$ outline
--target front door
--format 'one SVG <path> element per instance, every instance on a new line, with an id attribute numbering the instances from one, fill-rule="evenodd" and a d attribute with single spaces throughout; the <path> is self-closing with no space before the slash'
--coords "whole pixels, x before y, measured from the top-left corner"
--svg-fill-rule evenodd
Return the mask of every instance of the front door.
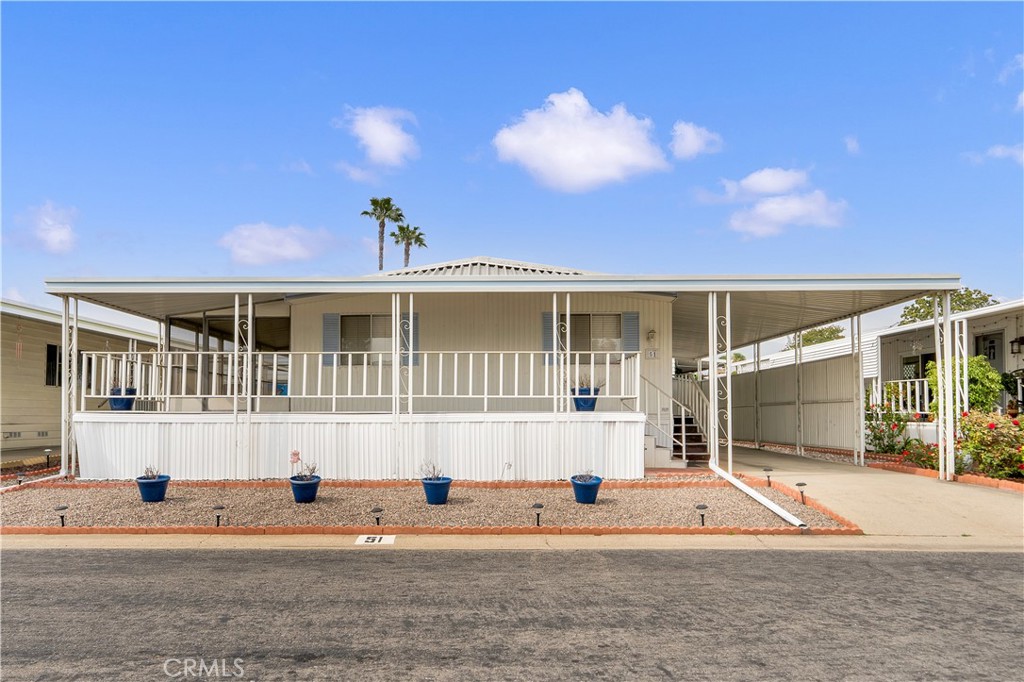
<path id="1" fill-rule="evenodd" d="M 976 354 L 984 356 L 988 359 L 990 365 L 1000 373 L 1004 372 L 1004 366 L 1003 353 L 1004 349 L 1003 342 L 1003 332 L 981 335 L 976 337 Z"/>

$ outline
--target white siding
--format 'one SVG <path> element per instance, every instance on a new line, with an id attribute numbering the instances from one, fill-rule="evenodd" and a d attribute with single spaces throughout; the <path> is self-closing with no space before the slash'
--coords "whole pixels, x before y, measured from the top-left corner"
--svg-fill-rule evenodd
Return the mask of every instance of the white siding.
<path id="1" fill-rule="evenodd" d="M 643 416 L 635 413 L 535 414 L 445 414 L 405 416 L 396 424 L 390 415 L 268 414 L 253 415 L 251 428 L 242 414 L 237 426 L 231 414 L 103 413 L 76 414 L 75 427 L 79 447 L 81 474 L 86 479 L 132 479 L 151 464 L 177 479 L 199 480 L 284 478 L 289 475 L 288 451 L 299 448 L 305 462 L 316 462 L 323 477 L 331 479 L 416 479 L 425 460 L 436 461 L 448 475 L 464 480 L 558 480 L 587 469 L 607 478 L 634 479 L 643 477 Z M 241 445 L 235 455 L 236 438 Z"/>
<path id="2" fill-rule="evenodd" d="M 414 297 L 414 308 L 419 320 L 420 351 L 536 351 L 534 367 L 521 363 L 518 376 L 523 391 L 529 384 L 531 372 L 538 392 L 543 385 L 542 313 L 552 309 L 551 294 L 468 294 L 419 294 Z M 671 302 L 664 297 L 597 294 L 573 294 L 571 298 L 572 313 L 638 312 L 643 375 L 671 395 L 672 370 L 671 347 Z M 391 312 L 391 298 L 387 293 L 356 296 L 319 297 L 310 301 L 296 301 L 292 306 L 292 352 L 318 352 L 322 350 L 323 313 L 362 314 Z M 419 412 L 452 412 L 468 409 L 482 409 L 482 402 L 463 399 L 432 398 L 416 400 L 415 410 Z M 526 411 L 551 409 L 551 399 L 492 401 L 487 409 L 496 411 Z M 436 392 L 436 355 L 427 359 L 428 392 Z M 657 359 L 646 359 L 647 333 L 652 329 L 656 331 Z M 478 356 L 472 372 L 475 387 L 483 387 L 484 369 Z M 597 410 L 619 410 L 618 400 L 598 398 Z M 493 361 L 487 369 L 489 386 L 498 386 L 499 368 Z M 412 379 L 419 388 L 423 384 L 423 360 L 411 369 Z M 468 363 L 460 367 L 460 387 L 469 387 Z M 293 400 L 291 410 L 322 409 L 321 405 L 305 405 Z M 506 387 L 515 380 L 514 368 L 506 366 L 504 372 Z M 322 381 L 333 381 L 333 368 L 323 368 Z M 383 383 L 386 393 L 390 388 L 390 370 L 385 367 Z M 316 368 L 311 367 L 306 377 L 311 386 L 316 382 Z M 362 369 L 353 372 L 353 385 L 361 385 Z M 619 367 L 611 367 L 611 384 L 617 383 Z M 339 382 L 347 385 L 346 369 L 339 368 Z M 559 313 L 564 314 L 564 296 L 559 295 Z M 402 296 L 403 312 L 408 312 L 408 296 Z M 384 401 L 380 409 L 389 410 L 391 406 Z M 594 373 L 603 379 L 603 369 Z"/>
<path id="3" fill-rule="evenodd" d="M 45 386 L 47 344 L 59 345 L 61 341 L 60 325 L 5 314 L 0 321 L 0 336 L 3 340 L 0 362 L 2 369 L 2 383 L 0 387 L 0 410 L 3 434 L 20 433 L 20 437 L 5 437 L 0 447 L 7 449 L 34 447 L 59 447 L 61 410 L 60 386 Z M 111 351 L 127 351 L 127 341 L 123 338 L 111 337 L 83 330 L 79 334 L 79 350 L 84 351 L 103 351 L 108 343 Z M 21 358 L 17 356 L 16 348 L 19 338 L 21 343 Z M 96 409 L 100 401 L 89 402 L 89 409 Z"/>

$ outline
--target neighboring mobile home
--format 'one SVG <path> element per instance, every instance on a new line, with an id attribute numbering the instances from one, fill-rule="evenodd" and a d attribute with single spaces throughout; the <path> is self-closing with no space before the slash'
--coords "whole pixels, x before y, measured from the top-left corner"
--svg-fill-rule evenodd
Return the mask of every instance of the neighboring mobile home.
<path id="1" fill-rule="evenodd" d="M 52 279 L 46 285 L 70 307 L 79 299 L 160 321 L 167 339 L 173 327 L 194 330 L 200 337 L 199 350 L 140 352 L 116 354 L 85 353 L 92 370 L 68 406 L 69 448 L 78 451 L 83 478 L 128 478 L 150 463 L 180 479 L 280 478 L 288 475 L 287 452 L 297 448 L 329 478 L 414 478 L 425 461 L 460 479 L 561 479 L 586 468 L 613 479 L 643 477 L 645 439 L 671 451 L 684 448 L 678 424 L 688 416 L 707 437 L 712 464 L 731 468 L 731 362 L 726 360 L 712 392 L 686 391 L 673 400 L 673 364 L 689 366 L 745 346 L 889 306 L 935 292 L 945 293 L 960 287 L 956 276 L 764 276 L 612 275 L 488 258 L 476 258 L 362 277 L 275 279 Z M 152 412 L 92 410 L 90 401 L 108 396 L 115 379 L 136 389 L 138 398 L 156 406 Z M 595 411 L 576 411 L 573 391 L 589 385 L 599 389 Z M 860 367 L 852 364 L 832 378 L 858 390 Z M 211 350 L 209 339 L 215 332 L 232 338 L 231 350 Z"/>
<path id="2" fill-rule="evenodd" d="M 879 403 L 888 400 L 896 410 L 908 415 L 920 414 L 920 420 L 907 424 L 907 435 L 933 443 L 939 442 L 937 421 L 926 421 L 934 397 L 925 378 L 927 364 L 936 360 L 934 322 L 927 321 L 867 332 L 862 335 L 863 348 L 862 375 L 871 403 Z M 1024 300 L 1016 300 L 950 315 L 951 327 L 956 345 L 955 356 L 984 355 L 999 373 L 1024 371 Z M 783 383 L 795 383 L 796 348 L 737 362 L 735 366 L 738 374 L 745 375 L 759 371 L 764 375 L 781 374 Z M 845 338 L 804 347 L 801 356 L 802 374 L 826 366 L 852 360 L 851 339 Z M 770 441 L 786 445 L 855 449 L 847 430 L 833 420 L 816 420 L 829 428 L 817 429 L 819 441 L 805 439 L 810 434 L 798 433 L 795 442 L 788 440 Z M 823 409 L 797 403 L 797 396 L 794 390 L 783 401 L 792 411 Z M 734 399 L 742 402 L 751 389 L 749 377 L 740 377 Z M 1004 408 L 1010 398 L 1024 398 L 1024 388 L 1019 380 L 1016 391 L 1002 395 L 1000 408 Z M 956 403 L 962 407 L 965 399 L 962 373 L 959 384 L 954 392 Z M 758 442 L 762 439 L 749 423 L 742 439 Z M 774 434 L 794 433 L 794 429 L 779 424 L 777 419 L 771 428 Z M 828 400 L 832 405 L 852 399 L 852 394 L 839 401 L 833 394 Z M 805 377 L 801 377 L 810 391 L 815 388 Z"/>
<path id="3" fill-rule="evenodd" d="M 62 366 L 61 337 L 62 321 L 60 312 L 21 302 L 2 300 L 0 304 L 0 337 L 3 341 L 0 362 L 2 366 L 2 389 L 0 393 L 0 411 L 3 437 L 0 446 L 4 451 L 52 448 L 60 448 Z M 123 353 L 135 344 L 146 350 L 156 348 L 155 324 L 152 332 L 84 318 L 79 320 L 78 351 Z"/>

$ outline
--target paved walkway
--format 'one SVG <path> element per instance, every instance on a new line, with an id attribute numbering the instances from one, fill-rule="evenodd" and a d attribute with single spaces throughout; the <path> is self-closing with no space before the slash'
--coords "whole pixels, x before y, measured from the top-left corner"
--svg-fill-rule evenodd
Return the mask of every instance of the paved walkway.
<path id="1" fill-rule="evenodd" d="M 865 536 L 445 536 L 441 535 L 401 536 L 390 549 L 739 549 L 955 551 L 999 551 L 1024 552 L 1024 497 L 1020 493 L 957 483 L 940 482 L 936 479 L 745 448 L 734 448 L 734 471 L 764 477 L 763 467 L 773 467 L 772 479 L 794 486 L 798 481 L 807 483 L 805 493 L 861 527 Z M 41 548 L 171 548 L 200 547 L 212 549 L 261 548 L 337 548 L 366 549 L 355 545 L 355 536 L 173 536 L 80 535 L 74 536 L 0 536 L 2 548 L 36 547 Z"/>
<path id="2" fill-rule="evenodd" d="M 806 482 L 805 492 L 839 514 L 859 525 L 866 535 L 898 538 L 973 539 L 995 544 L 1011 550 L 1024 550 L 1024 497 L 1020 493 L 959 483 L 943 482 L 926 477 L 824 461 L 746 448 L 734 448 L 733 471 L 764 477 L 763 467 L 773 467 L 772 478 L 793 487 L 798 482 Z"/>

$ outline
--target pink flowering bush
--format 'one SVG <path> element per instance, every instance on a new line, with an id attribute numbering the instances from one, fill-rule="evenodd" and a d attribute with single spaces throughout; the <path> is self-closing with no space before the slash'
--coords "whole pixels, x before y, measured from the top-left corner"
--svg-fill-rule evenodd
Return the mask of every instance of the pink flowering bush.
<path id="1" fill-rule="evenodd" d="M 971 411 L 961 422 L 961 430 L 958 450 L 971 457 L 974 471 L 996 478 L 1024 478 L 1024 428 L 1020 426 L 1020 421 L 1000 414 Z"/>
<path id="2" fill-rule="evenodd" d="M 907 419 L 906 415 L 892 409 L 892 403 L 887 402 L 879 405 L 871 404 L 866 414 L 865 424 L 867 440 L 875 452 L 887 454 L 898 454 L 904 449 L 904 444 Z"/>

